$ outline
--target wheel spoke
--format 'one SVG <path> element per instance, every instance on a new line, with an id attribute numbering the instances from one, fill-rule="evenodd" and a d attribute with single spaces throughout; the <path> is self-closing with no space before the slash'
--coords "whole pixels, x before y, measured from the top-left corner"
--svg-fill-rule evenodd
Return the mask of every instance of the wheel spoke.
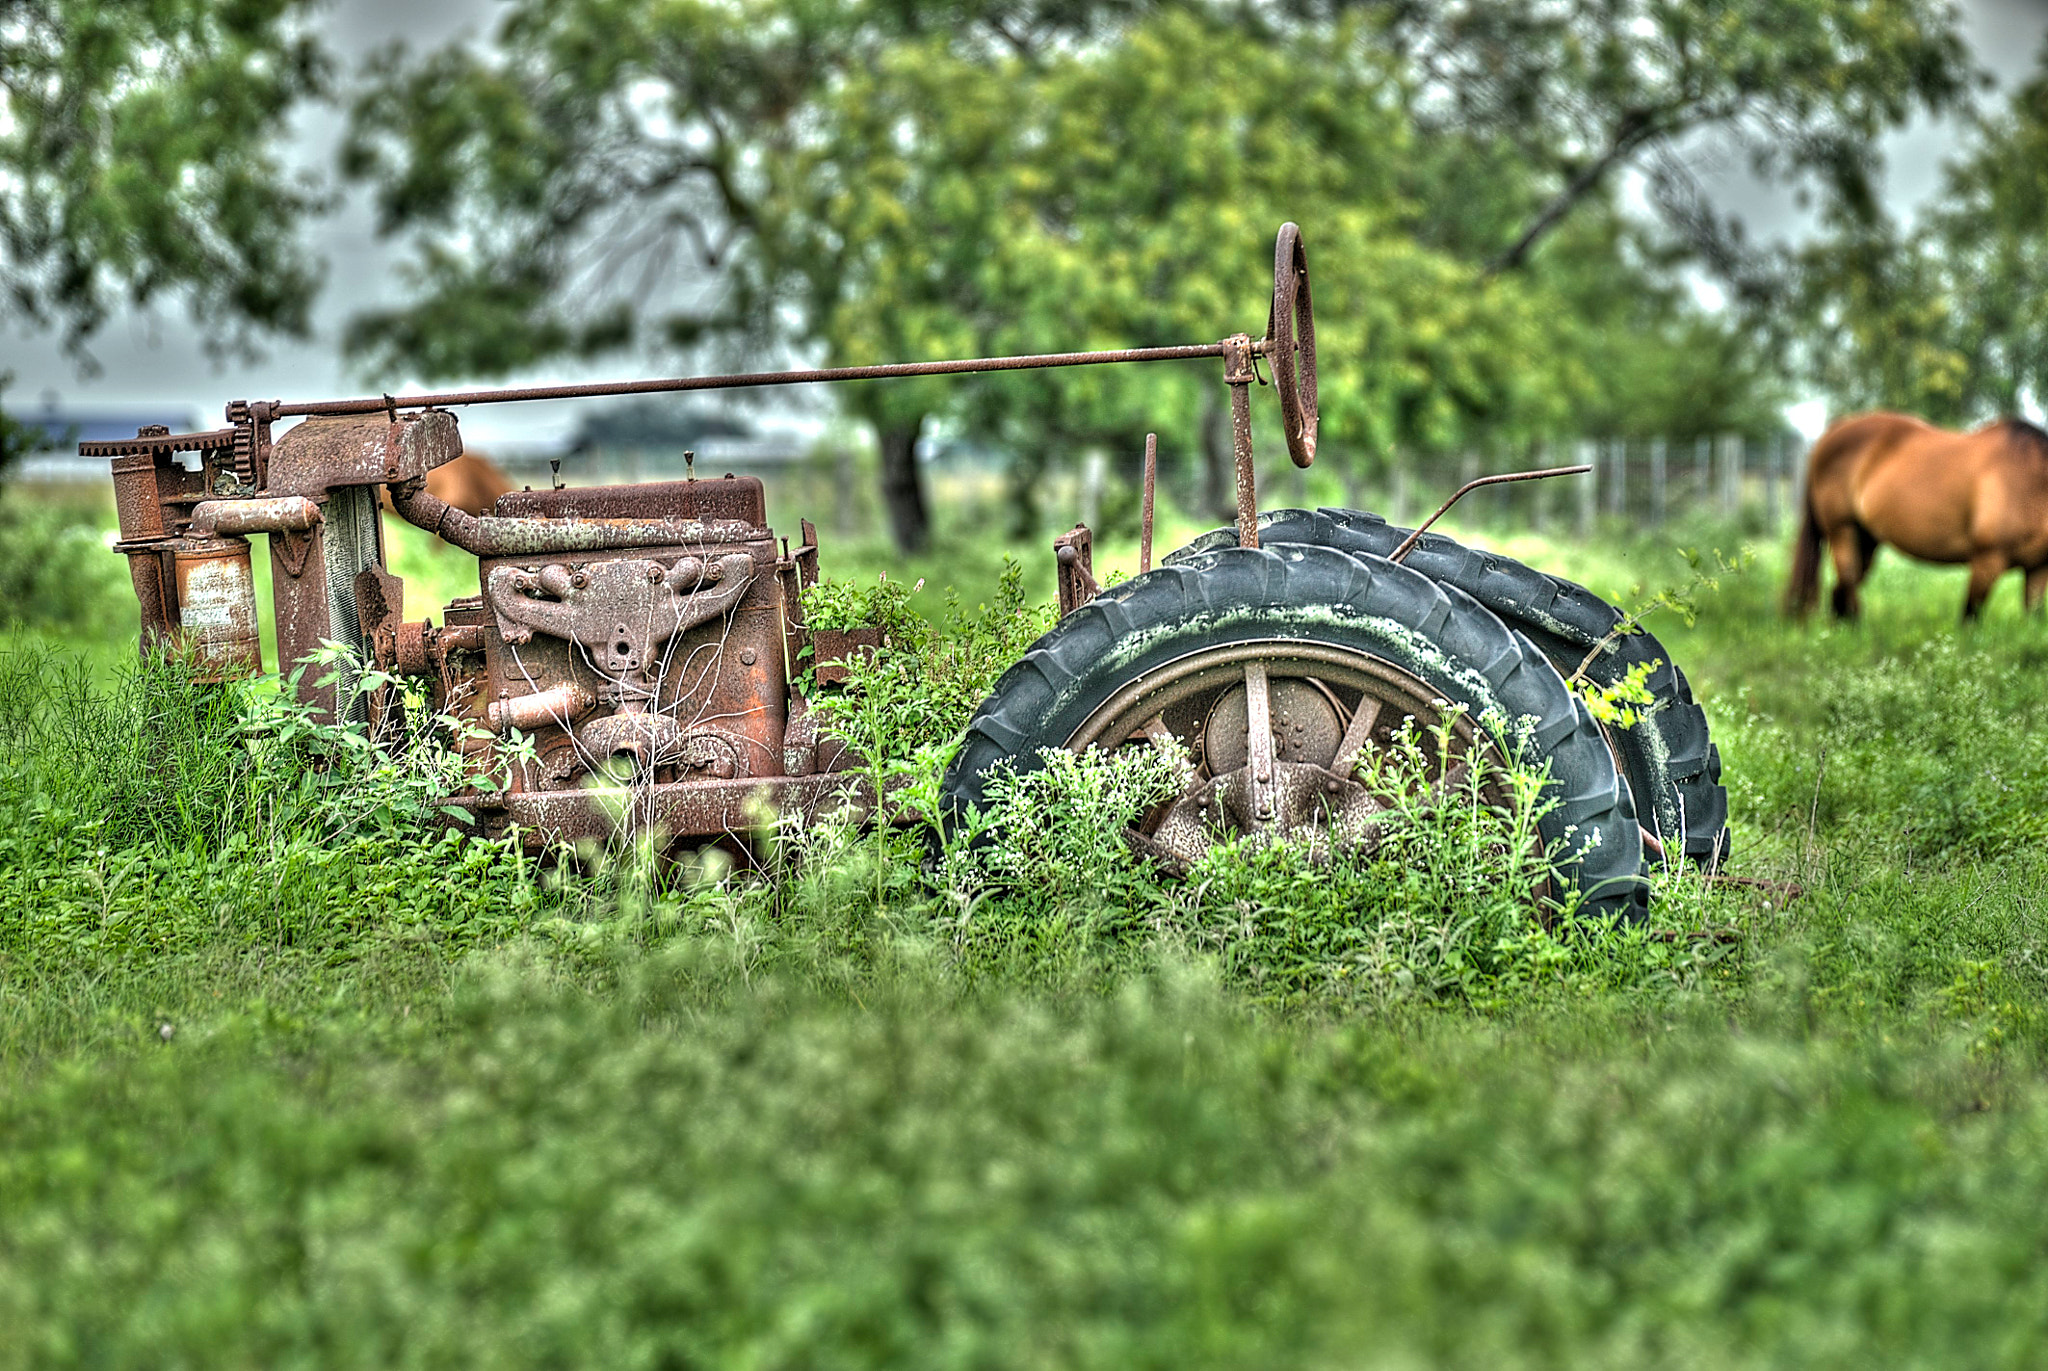
<path id="1" fill-rule="evenodd" d="M 1247 766 L 1250 773 L 1255 813 L 1260 820 L 1272 819 L 1275 813 L 1272 785 L 1274 772 L 1275 750 L 1271 717 L 1270 687 L 1265 663 L 1255 658 L 1245 662 L 1244 671 L 1247 711 Z"/>
<path id="2" fill-rule="evenodd" d="M 1368 693 L 1363 695 L 1346 729 L 1337 751 L 1329 766 L 1329 770 L 1342 777 L 1349 777 L 1360 753 L 1369 740 L 1381 710 L 1382 700 Z"/>

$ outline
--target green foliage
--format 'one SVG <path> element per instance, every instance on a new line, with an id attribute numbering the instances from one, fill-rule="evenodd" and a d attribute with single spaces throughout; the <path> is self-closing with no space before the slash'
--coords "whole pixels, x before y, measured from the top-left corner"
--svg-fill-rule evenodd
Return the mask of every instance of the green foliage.
<path id="1" fill-rule="evenodd" d="M 803 607 L 806 626 L 818 630 L 878 629 L 887 641 L 922 642 L 929 636 L 928 625 L 911 610 L 910 596 L 924 584 L 921 580 L 908 587 L 900 579 L 892 583 L 884 572 L 870 585 L 824 578 L 803 590 Z"/>
<path id="2" fill-rule="evenodd" d="M 96 626 L 116 614 L 130 612 L 124 600 L 132 601 L 120 559 L 110 556 L 95 525 L 78 521 L 66 511 L 18 498 L 0 500 L 0 623 L 67 628 Z M 0 474 L 9 463 L 0 459 Z"/>
<path id="3" fill-rule="evenodd" d="M 1204 339 L 1261 326 L 1274 225 L 1291 217 L 1307 227 L 1316 283 L 1326 460 L 1368 469 L 1413 453 L 1514 445 L 1557 434 L 1770 430 L 1784 395 L 1753 333 L 1701 311 L 1680 269 L 1687 251 L 1729 243 L 1672 153 L 1705 138 L 1742 148 L 1774 175 L 1860 203 L 1885 129 L 1959 98 L 1966 69 L 1953 13 L 1933 0 L 1885 0 L 1844 21 L 1833 4 L 1464 4 L 1248 7 L 1192 0 L 1054 5 L 976 2 L 933 24 L 900 5 L 548 3 L 509 6 L 489 45 L 381 58 L 354 107 L 346 170 L 374 188 L 385 232 L 412 242 L 413 298 L 357 320 L 350 345 L 374 372 L 413 375 L 498 371 L 611 345 L 756 356 L 786 348 L 840 363 Z M 930 416 L 958 424 L 1014 456 L 1020 493 L 1060 455 L 1098 444 L 1127 452 L 1155 428 L 1167 463 L 1220 465 L 1212 366 L 1060 370 L 858 388 L 846 401 L 884 437 L 882 474 L 903 547 L 917 547 L 915 439 Z M 1632 222 L 1618 210 L 1611 182 L 1628 166 L 1652 168 L 1662 229 Z"/>
<path id="4" fill-rule="evenodd" d="M 1634 726 L 1657 701 L 1647 681 L 1663 664 L 1662 658 L 1631 664 L 1621 679 L 1604 684 L 1576 676 L 1569 683 L 1587 706 L 1594 719 L 1602 725 L 1626 729 Z"/>
<path id="5" fill-rule="evenodd" d="M 1848 224 L 1801 250 L 1787 266 L 1807 370 L 1842 410 L 1894 407 L 1954 426 L 2021 412 L 2026 397 L 2048 393 L 2048 309 L 2041 283 L 2048 278 L 2048 249 L 2042 230 L 2048 205 L 2048 45 L 2043 45 L 2040 67 L 2000 111 L 1974 122 L 1957 155 L 1947 163 L 1942 191 L 1910 229 L 1886 219 Z"/>
<path id="6" fill-rule="evenodd" d="M 1955 638 L 1942 638 L 1862 663 L 1840 665 L 1808 682 L 1795 708 L 1800 733 L 1812 729 L 1812 742 L 1796 743 L 1775 707 L 1742 717 L 1742 752 L 1756 761 L 1740 777 L 1742 799 L 1759 824 L 1794 835 L 1821 821 L 1865 829 L 1870 836 L 1919 861 L 1961 852 L 1991 858 L 2036 845 L 2048 834 L 2038 798 L 2048 778 L 2048 714 L 2032 680 L 2048 659 L 2048 651 L 2033 643 L 1997 662 Z"/>
<path id="7" fill-rule="evenodd" d="M 1803 899 L 1665 876 L 1651 928 L 1539 927 L 1529 910 L 1528 776 L 1507 768 L 1508 805 L 1416 806 L 1367 858 L 1321 863 L 1297 845 L 1216 854 L 1192 880 L 1165 881 L 1110 837 L 1172 762 L 1143 748 L 1107 762 L 1067 757 L 1005 793 L 1003 820 L 945 847 L 831 818 L 763 844 L 757 873 L 626 845 L 548 863 L 409 819 L 435 794 L 432 744 L 394 772 L 252 688 L 59 670 L 10 643 L 0 693 L 0 1366 L 438 1362 L 1209 1365 L 1404 1363 L 1455 1366 L 2025 1364 L 2048 1305 L 2036 1206 L 2048 1144 L 2042 844 L 2030 839 L 2045 634 L 2000 598 L 1974 634 L 1952 629 L 1957 573 L 1887 566 L 1860 630 L 1792 629 L 1773 616 L 1780 555 L 1771 549 L 1658 626 L 1712 714 L 1736 800 L 1736 872 L 1799 880 Z M 1672 561 L 1668 547 L 1610 540 L 1529 550 L 1533 559 L 1612 594 Z M 937 759 L 878 736 L 923 806 Z M 1400 752 L 1372 772 L 1397 808 L 1419 795 Z"/>
<path id="8" fill-rule="evenodd" d="M 1384 1011 L 1395 1005 L 1488 1004 L 1499 996 L 1502 983 L 1522 980 L 1524 956 L 1544 939 L 1533 939 L 1556 852 L 1546 850 L 1535 826 L 1551 804 L 1542 798 L 1545 775 L 1474 754 L 1462 783 L 1444 793 L 1436 779 L 1435 749 L 1425 751 L 1411 727 L 1397 736 L 1389 749 L 1364 760 L 1362 782 L 1387 809 L 1376 820 L 1369 850 L 1326 858 L 1302 842 L 1213 850 L 1188 877 L 1196 894 L 1181 912 L 1192 945 L 1212 952 L 1264 1003 L 1293 1007 L 1321 1002 Z M 1435 740 L 1439 749 L 1448 741 L 1448 727 Z"/>
<path id="9" fill-rule="evenodd" d="M 183 296 L 208 348 L 224 352 L 265 331 L 304 333 L 320 270 L 297 238 L 298 223 L 324 203 L 312 183 L 287 176 L 276 133 L 301 102 L 324 93 L 327 62 L 305 31 L 306 0 L 159 0 L 145 4 L 105 4 L 92 0 L 35 0 L 12 7 L 0 40 L 0 68 L 8 93 L 8 119 L 0 137 L 0 165 L 8 173 L 0 209 L 7 306 L 36 326 L 61 325 L 74 352 L 123 304 L 149 305 L 166 296 Z"/>
<path id="10" fill-rule="evenodd" d="M 4 1096 L 0 1300 L 15 1364 L 340 1361 L 400 1365 L 480 1359 L 499 1365 L 735 1364 L 1176 1366 L 1314 1365 L 1379 1360 L 1457 1367 L 1630 1366 L 1659 1361 L 1735 1366 L 2024 1363 L 2048 1296 L 2032 1271 L 2045 1220 L 2022 1196 L 2047 1182 L 2048 1118 L 2037 1083 L 1995 1076 L 1947 1046 L 1909 1053 L 1871 1039 L 1751 1042 L 1681 1019 L 1613 1051 L 1544 1036 L 1394 1030 L 1365 1022 L 1300 1032 L 1249 1022 L 1198 968 L 1177 968 L 1104 1000 L 1051 1006 L 911 989 L 871 990 L 863 1008 L 784 984 L 740 982 L 707 954 L 643 960 L 603 999 L 554 985 L 529 956 L 482 962 L 456 988 L 458 1046 L 389 1054 L 339 1033 L 316 1039 L 320 1069 L 262 1053 L 255 1023 Z"/>
<path id="11" fill-rule="evenodd" d="M 1642 0 L 1558 6 L 1539 0 L 1440 0 L 1396 9 L 1390 23 L 1394 37 L 1450 100 L 1445 117 L 1500 142 L 1540 169 L 1554 192 L 1498 250 L 1500 266 L 1517 264 L 1565 213 L 1625 165 L 1649 170 L 1653 205 L 1675 232 L 1712 257 L 1734 246 L 1675 150 L 1681 140 L 1742 154 L 1758 174 L 1820 191 L 1834 212 L 1864 216 L 1871 210 L 1881 135 L 1921 111 L 1940 112 L 1965 100 L 1973 73 L 1954 7 L 1937 0 L 1882 0 L 1846 8 L 1830 0 L 1721 0 L 1681 5 Z"/>
<path id="12" fill-rule="evenodd" d="M 909 610 L 909 589 L 883 575 L 870 587 L 823 581 L 805 592 L 806 613 L 815 627 L 880 627 L 885 643 L 876 653 L 851 659 L 845 686 L 819 694 L 815 701 L 833 730 L 873 768 L 901 761 L 927 749 L 949 748 L 996 681 L 1053 624 L 1049 607 L 1031 604 L 1024 591 L 1022 565 L 1007 557 L 991 598 L 968 608 L 949 590 L 942 624 L 934 625 Z"/>
<path id="13" fill-rule="evenodd" d="M 1594 681 L 1585 674 L 1599 654 L 1624 637 L 1641 633 L 1644 621 L 1653 614 L 1667 611 L 1689 628 L 1695 623 L 1701 598 L 1720 588 L 1723 578 L 1740 575 L 1755 559 L 1747 547 L 1731 558 L 1715 548 L 1710 566 L 1707 556 L 1693 548 L 1679 548 L 1676 554 L 1687 564 L 1687 578 L 1646 593 L 1642 582 L 1630 587 L 1627 598 L 1633 602 L 1608 633 L 1566 677 L 1566 684 L 1585 701 L 1594 718 L 1604 726 L 1632 728 L 1657 701 L 1647 682 L 1663 664 L 1662 658 L 1630 665 L 1621 679 L 1602 684 Z"/>

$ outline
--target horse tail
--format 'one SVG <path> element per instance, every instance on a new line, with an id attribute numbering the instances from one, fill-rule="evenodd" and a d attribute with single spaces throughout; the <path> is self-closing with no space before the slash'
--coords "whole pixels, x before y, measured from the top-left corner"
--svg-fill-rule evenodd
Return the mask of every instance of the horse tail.
<path id="1" fill-rule="evenodd" d="M 1793 617 L 1802 617 L 1817 605 L 1820 591 L 1820 564 L 1824 538 L 1812 498 L 1811 473 L 1802 488 L 1800 525 L 1795 537 L 1791 570 L 1785 597 L 1785 613 Z"/>

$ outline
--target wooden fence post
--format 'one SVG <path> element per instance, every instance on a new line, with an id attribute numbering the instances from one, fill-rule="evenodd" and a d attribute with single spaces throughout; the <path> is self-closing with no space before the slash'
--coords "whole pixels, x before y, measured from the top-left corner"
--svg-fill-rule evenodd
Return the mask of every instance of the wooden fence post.
<path id="1" fill-rule="evenodd" d="M 1650 441 L 1651 524 L 1660 527 L 1665 521 L 1667 513 L 1666 470 L 1666 440 L 1660 436 Z"/>
<path id="2" fill-rule="evenodd" d="M 1722 515 L 1732 518 L 1740 513 L 1742 470 L 1744 455 L 1743 438 L 1737 434 L 1724 434 L 1720 440 L 1720 507 Z"/>
<path id="3" fill-rule="evenodd" d="M 1579 443 L 1579 463 L 1592 465 L 1593 470 L 1587 473 L 1579 485 L 1577 513 L 1577 534 L 1582 540 L 1591 537 L 1600 473 L 1599 446 L 1594 442 L 1582 439 Z"/>
<path id="4" fill-rule="evenodd" d="M 1781 495 L 1780 487 L 1785 449 L 1785 438 L 1780 433 L 1767 441 L 1764 460 L 1765 470 L 1765 505 L 1766 527 L 1775 531 L 1780 523 Z"/>
<path id="5" fill-rule="evenodd" d="M 1628 451 L 1626 438 L 1617 438 L 1608 443 L 1607 458 L 1611 471 L 1608 487 L 1608 512 L 1617 517 L 1625 516 L 1627 509 L 1627 467 Z"/>

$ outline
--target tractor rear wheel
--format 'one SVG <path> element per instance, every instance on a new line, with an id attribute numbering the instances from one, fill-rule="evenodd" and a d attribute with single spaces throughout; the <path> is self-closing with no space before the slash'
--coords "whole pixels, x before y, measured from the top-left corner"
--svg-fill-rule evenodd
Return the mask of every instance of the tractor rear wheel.
<path id="1" fill-rule="evenodd" d="M 1453 712 L 1442 755 L 1427 741 L 1437 787 L 1456 787 L 1471 749 L 1509 747 L 1526 763 L 1549 767 L 1551 807 L 1538 832 L 1562 854 L 1557 874 L 1581 892 L 1583 911 L 1636 919 L 1646 911 L 1641 835 L 1632 801 L 1595 722 L 1538 650 L 1470 597 L 1386 560 L 1312 545 L 1204 553 L 1109 588 L 1061 622 L 1004 675 L 973 719 L 943 785 L 952 805 L 980 807 L 995 768 L 1036 769 L 1044 749 L 1140 746 L 1172 736 L 1195 766 L 1184 791 L 1143 818 L 1133 839 L 1139 848 L 1177 863 L 1191 863 L 1215 841 L 1302 828 L 1367 843 L 1378 803 L 1355 778 L 1355 763 L 1412 719 L 1424 740 Z"/>
<path id="2" fill-rule="evenodd" d="M 1680 853 L 1702 867 L 1715 870 L 1728 857 L 1727 794 L 1720 782 L 1721 762 L 1703 712 L 1668 650 L 1649 632 L 1615 635 L 1622 612 L 1580 585 L 1437 534 L 1424 534 L 1402 564 L 1473 597 L 1534 644 L 1566 679 L 1581 670 L 1594 685 L 1613 685 L 1639 664 L 1652 667 L 1645 682 L 1655 701 L 1631 726 L 1607 730 L 1616 757 L 1627 779 L 1642 823 L 1674 859 Z M 1277 510 L 1260 518 L 1260 543 L 1325 546 L 1363 555 L 1388 556 L 1411 532 L 1361 510 Z M 1168 565 L 1236 544 L 1236 530 L 1220 528 L 1165 558 Z"/>

